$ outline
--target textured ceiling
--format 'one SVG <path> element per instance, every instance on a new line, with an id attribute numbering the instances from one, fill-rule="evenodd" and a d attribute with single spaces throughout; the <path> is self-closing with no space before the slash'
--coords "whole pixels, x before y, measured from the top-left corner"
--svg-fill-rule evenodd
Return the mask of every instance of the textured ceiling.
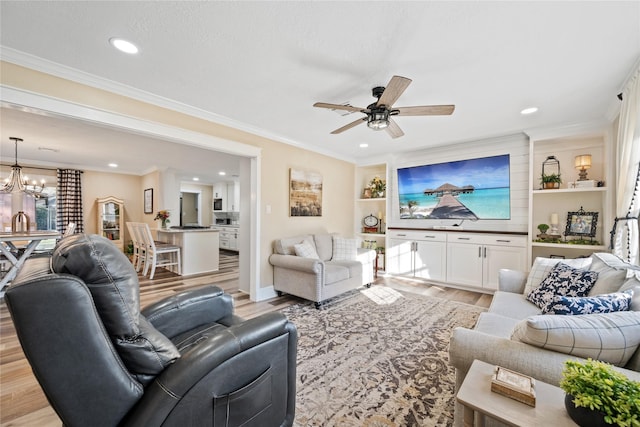
<path id="1" fill-rule="evenodd" d="M 616 96 L 640 56 L 640 1 L 550 2 L 327 2 L 323 1 L 277 2 L 100 2 L 1 1 L 1 43 L 3 59 L 117 90 L 147 100 L 167 103 L 243 129 L 356 162 L 396 152 L 518 132 L 528 129 L 603 120 L 616 109 Z M 360 117 L 358 112 L 345 117 L 331 111 L 311 107 L 317 101 L 365 106 L 372 102 L 371 87 L 386 84 L 394 74 L 414 79 L 395 105 L 456 104 L 452 117 L 399 117 L 395 119 L 406 135 L 393 141 L 385 132 L 375 132 L 362 125 L 335 136 L 328 133 Z M 140 54 L 133 56 L 118 53 L 108 44 L 109 37 L 125 37 L 139 46 Z M 520 110 L 533 104 L 541 109 L 536 115 L 520 116 Z M 8 137 L 3 128 L 2 143 L 4 155 Z M 359 148 L 359 143 L 369 143 L 368 149 Z"/>

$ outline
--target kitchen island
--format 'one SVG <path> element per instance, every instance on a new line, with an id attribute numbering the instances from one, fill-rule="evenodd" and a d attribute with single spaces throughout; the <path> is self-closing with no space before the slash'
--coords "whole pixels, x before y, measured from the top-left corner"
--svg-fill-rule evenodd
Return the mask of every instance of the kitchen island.
<path id="1" fill-rule="evenodd" d="M 219 231 L 211 228 L 170 228 L 168 229 L 157 229 L 157 240 L 175 245 L 180 246 L 181 250 L 182 270 L 182 275 L 190 275 L 217 271 L 219 268 Z"/>

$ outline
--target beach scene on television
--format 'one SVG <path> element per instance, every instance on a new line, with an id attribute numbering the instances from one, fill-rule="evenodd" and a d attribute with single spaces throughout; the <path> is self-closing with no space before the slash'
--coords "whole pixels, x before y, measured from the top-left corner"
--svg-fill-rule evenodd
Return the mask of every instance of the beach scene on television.
<path id="1" fill-rule="evenodd" d="M 470 220 L 487 219 L 510 219 L 510 159 L 508 154 L 488 157 L 403 168 L 397 169 L 400 219 L 466 219 Z"/>

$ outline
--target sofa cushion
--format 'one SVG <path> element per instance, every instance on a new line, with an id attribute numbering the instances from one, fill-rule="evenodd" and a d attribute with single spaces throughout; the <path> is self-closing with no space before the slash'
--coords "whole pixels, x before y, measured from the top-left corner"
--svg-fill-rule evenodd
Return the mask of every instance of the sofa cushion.
<path id="1" fill-rule="evenodd" d="M 626 311 L 622 312 L 569 316 L 545 315 L 533 316 L 523 320 L 516 325 L 511 338 L 528 344 L 558 352 L 585 358 L 591 358 L 603 361 L 619 366 L 624 366 L 632 356 L 640 343 L 640 312 Z"/>
<path id="2" fill-rule="evenodd" d="M 489 312 L 518 320 L 518 321 L 529 316 L 541 314 L 540 308 L 527 300 L 525 295 L 501 291 L 496 291 L 493 296 Z"/>
<path id="3" fill-rule="evenodd" d="M 330 285 L 350 278 L 350 274 L 349 268 L 343 265 L 337 263 L 329 262 L 325 264 L 325 278 L 324 285 Z"/>
<path id="4" fill-rule="evenodd" d="M 619 291 L 625 281 L 630 275 L 628 272 L 633 266 L 625 262 L 615 255 L 608 253 L 594 253 L 591 257 L 593 261 L 591 265 L 590 270 L 598 272 L 598 279 L 588 295 L 596 295 L 613 293 Z"/>
<path id="5" fill-rule="evenodd" d="M 294 248 L 296 256 L 307 258 L 315 259 L 319 259 L 315 246 L 310 242 L 306 240 L 301 243 L 294 245 Z"/>
<path id="6" fill-rule="evenodd" d="M 524 294 L 527 295 L 534 289 L 538 287 L 544 278 L 547 277 L 551 270 L 561 261 L 565 264 L 575 268 L 587 269 L 591 265 L 592 259 L 590 258 L 561 259 L 537 257 L 534 262 L 529 273 L 525 287 Z"/>
<path id="7" fill-rule="evenodd" d="M 329 264 L 339 265 L 347 268 L 349 272 L 349 278 L 361 277 L 363 273 L 363 264 L 359 261 L 333 261 L 333 260 L 326 263 Z"/>
<path id="8" fill-rule="evenodd" d="M 333 236 L 333 254 L 332 259 L 333 261 L 348 260 L 357 260 L 357 239 L 338 237 L 340 236 Z"/>
<path id="9" fill-rule="evenodd" d="M 508 339 L 510 338 L 514 328 L 520 320 L 518 319 L 503 316 L 492 312 L 481 312 L 475 325 L 474 330 L 491 335 Z"/>
<path id="10" fill-rule="evenodd" d="M 334 234 L 324 233 L 316 234 L 313 236 L 314 238 L 316 248 L 319 258 L 323 261 L 328 261 L 332 259 L 333 251 L 333 238 Z"/>
<path id="11" fill-rule="evenodd" d="M 295 255 L 295 245 L 301 243 L 306 240 L 313 244 L 313 237 L 310 235 L 302 235 L 293 237 L 275 240 L 274 245 L 274 250 L 277 254 L 286 255 Z"/>
<path id="12" fill-rule="evenodd" d="M 598 275 L 596 272 L 574 268 L 560 261 L 551 271 L 548 276 L 544 278 L 539 287 L 532 290 L 527 296 L 527 300 L 532 302 L 544 312 L 546 306 L 552 302 L 554 296 L 559 295 L 577 297 L 585 296 L 596 282 Z"/>
<path id="13" fill-rule="evenodd" d="M 543 309 L 543 314 L 574 315 L 601 313 L 606 313 L 622 311 L 628 311 L 631 303 L 633 291 L 629 291 L 592 296 L 582 297 L 554 296 L 552 302 Z"/>

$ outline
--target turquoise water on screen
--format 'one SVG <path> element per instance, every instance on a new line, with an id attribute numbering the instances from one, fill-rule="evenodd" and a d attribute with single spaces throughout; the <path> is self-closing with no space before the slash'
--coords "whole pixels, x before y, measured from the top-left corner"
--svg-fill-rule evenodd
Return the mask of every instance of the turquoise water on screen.
<path id="1" fill-rule="evenodd" d="M 460 194 L 457 198 L 462 203 L 480 219 L 510 219 L 510 191 L 507 186 L 502 188 L 480 189 L 475 189 L 472 193 L 466 194 Z M 426 195 L 422 193 L 399 194 L 399 201 L 400 207 L 406 207 L 409 201 L 413 200 L 418 202 L 418 209 L 433 208 L 437 206 L 439 199 L 433 195 Z"/>

